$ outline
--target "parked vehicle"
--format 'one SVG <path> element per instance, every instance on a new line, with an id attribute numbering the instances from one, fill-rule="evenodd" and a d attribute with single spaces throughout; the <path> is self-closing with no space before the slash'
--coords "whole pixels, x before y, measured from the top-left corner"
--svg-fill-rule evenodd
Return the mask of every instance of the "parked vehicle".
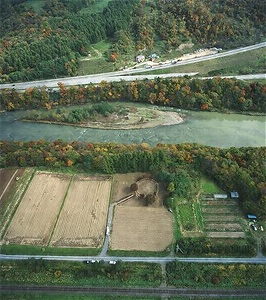
<path id="1" fill-rule="evenodd" d="M 251 224 L 251 228 L 255 231 L 257 231 L 257 226 L 255 224 Z"/>

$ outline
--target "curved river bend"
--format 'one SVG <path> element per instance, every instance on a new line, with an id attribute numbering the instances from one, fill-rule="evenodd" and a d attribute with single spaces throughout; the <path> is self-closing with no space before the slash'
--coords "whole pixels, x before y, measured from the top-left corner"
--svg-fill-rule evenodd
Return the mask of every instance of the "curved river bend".
<path id="1" fill-rule="evenodd" d="M 114 142 L 128 144 L 146 142 L 153 146 L 159 143 L 169 143 L 173 144 L 182 143 L 196 143 L 225 148 L 231 147 L 252 146 L 265 146 L 265 116 L 252 116 L 233 114 L 224 114 L 212 112 L 194 112 L 190 111 L 186 112 L 187 118 L 184 123 L 175 125 L 159 126 L 151 128 L 126 130 L 108 130 L 85 128 L 70 126 L 35 123 L 16 121 L 26 112 L 20 111 L 14 112 L 0 113 L 0 124 L 1 128 L 0 137 L 1 140 L 16 141 L 26 141 L 43 139 L 50 140 L 62 139 L 68 141 L 76 140 L 90 142 Z M 180 111 L 175 108 L 170 111 Z"/>

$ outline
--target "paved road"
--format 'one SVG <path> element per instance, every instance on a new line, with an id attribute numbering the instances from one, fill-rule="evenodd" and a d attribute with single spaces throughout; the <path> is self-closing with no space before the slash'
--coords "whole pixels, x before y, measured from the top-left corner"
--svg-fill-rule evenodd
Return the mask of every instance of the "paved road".
<path id="1" fill-rule="evenodd" d="M 138 73 L 147 72 L 148 70 L 144 68 L 132 70 L 127 70 L 105 73 L 95 74 L 82 76 L 61 78 L 45 80 L 26 82 L 17 83 L 13 84 L 0 84 L 0 89 L 13 88 L 20 90 L 24 90 L 30 87 L 41 87 L 45 86 L 48 88 L 58 88 L 57 82 L 63 82 L 66 86 L 77 85 L 82 85 L 90 83 L 94 83 L 96 84 L 102 81 L 110 81 L 131 80 L 147 78 L 164 77 L 174 77 L 187 75 L 192 76 L 198 73 L 178 73 L 166 74 L 154 75 L 150 74 L 141 76 L 142 75 L 132 75 L 134 73 Z M 177 66 L 190 64 L 232 55 L 249 51 L 261 48 L 266 47 L 266 42 L 253 45 L 219 53 L 201 57 L 191 59 L 177 62 L 176 64 L 166 64 L 159 66 L 153 67 L 152 70 L 163 69 Z M 265 74 L 261 74 L 261 78 L 265 78 Z M 132 76 L 124 76 L 126 75 L 130 75 Z"/>
<path id="2" fill-rule="evenodd" d="M 76 261 L 95 260 L 99 259 L 105 261 L 116 260 L 120 260 L 126 262 L 137 262 L 160 263 L 165 263 L 175 261 L 185 262 L 202 263 L 239 263 L 266 264 L 266 257 L 262 256 L 249 258 L 213 258 L 203 257 L 199 258 L 193 257 L 174 257 L 170 256 L 166 257 L 134 257 L 114 256 L 110 256 L 101 254 L 98 256 L 61 256 L 39 255 L 10 255 L 0 254 L 0 260 L 25 260 L 34 258 L 35 259 L 51 260 L 60 261 Z"/>
<path id="3" fill-rule="evenodd" d="M 113 203 L 111 204 L 110 204 L 108 212 L 107 223 L 106 229 L 105 236 L 104 244 L 101 253 L 98 255 L 101 257 L 105 257 L 107 255 L 107 251 L 109 246 L 110 234 L 112 226 L 112 221 L 113 217 L 114 207 L 116 204 L 117 203 Z"/>

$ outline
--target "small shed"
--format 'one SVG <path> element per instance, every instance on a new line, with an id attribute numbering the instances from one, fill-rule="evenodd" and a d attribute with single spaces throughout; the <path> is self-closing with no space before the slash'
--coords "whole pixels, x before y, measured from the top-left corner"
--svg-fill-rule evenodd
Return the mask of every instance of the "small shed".
<path id="1" fill-rule="evenodd" d="M 256 221 L 257 219 L 256 215 L 251 214 L 247 214 L 247 218 L 250 220 Z"/>
<path id="2" fill-rule="evenodd" d="M 214 199 L 227 199 L 227 194 L 213 194 Z"/>
<path id="3" fill-rule="evenodd" d="M 233 190 L 230 194 L 231 198 L 239 198 L 239 196 L 238 192 L 234 191 Z"/>

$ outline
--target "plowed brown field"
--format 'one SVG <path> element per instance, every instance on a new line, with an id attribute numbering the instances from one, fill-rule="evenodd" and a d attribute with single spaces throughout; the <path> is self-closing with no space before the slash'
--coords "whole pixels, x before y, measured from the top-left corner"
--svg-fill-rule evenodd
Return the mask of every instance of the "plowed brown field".
<path id="1" fill-rule="evenodd" d="M 111 186 L 111 180 L 107 177 L 87 177 L 75 176 L 71 184 L 61 213 L 52 239 L 51 244 L 55 246 L 69 246 L 80 247 L 84 246 L 89 247 L 99 247 L 103 244 L 109 201 Z"/>
<path id="2" fill-rule="evenodd" d="M 46 245 L 56 220 L 57 215 L 65 195 L 70 180 L 69 176 L 55 174 L 49 173 L 39 172 L 36 173 L 29 186 L 11 222 L 4 239 L 12 243 Z"/>
<path id="3" fill-rule="evenodd" d="M 155 251 L 163 251 L 171 244 L 173 236 L 172 221 L 172 215 L 163 207 L 152 208 L 150 207 L 134 207 L 124 206 L 116 206 L 114 215 L 112 232 L 111 237 L 111 249 L 114 250 L 118 249 L 123 250 Z"/>

